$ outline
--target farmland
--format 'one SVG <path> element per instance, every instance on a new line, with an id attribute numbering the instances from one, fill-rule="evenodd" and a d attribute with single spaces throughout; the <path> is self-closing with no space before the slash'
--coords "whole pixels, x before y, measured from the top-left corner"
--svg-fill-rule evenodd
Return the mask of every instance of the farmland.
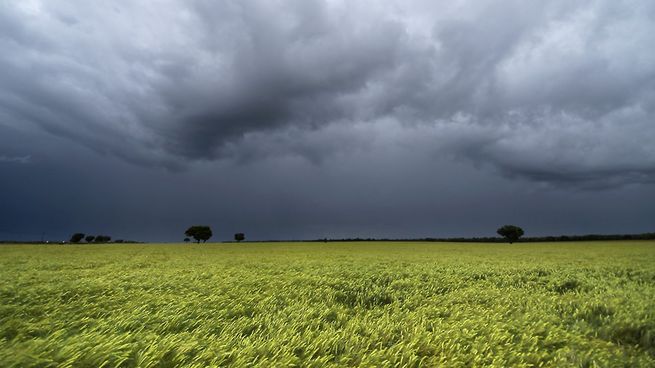
<path id="1" fill-rule="evenodd" d="M 367 243 L 294 243 L 90 245 L 0 245 L 0 367 L 168 367 L 183 366 L 328 367 L 332 366 L 429 367 L 515 366 L 520 367 L 655 367 L 655 241 L 493 244 L 393 242 Z"/>

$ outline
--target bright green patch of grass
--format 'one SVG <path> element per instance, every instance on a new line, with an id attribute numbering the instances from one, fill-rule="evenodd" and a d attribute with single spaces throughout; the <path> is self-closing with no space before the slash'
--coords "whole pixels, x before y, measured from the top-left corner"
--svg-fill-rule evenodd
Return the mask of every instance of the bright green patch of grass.
<path id="1" fill-rule="evenodd" d="M 308 367 L 341 366 L 474 367 L 478 366 L 515 367 L 654 367 L 655 361 L 655 241 L 512 244 L 416 243 L 265 243 L 186 245 L 0 245 L 0 366 L 5 367 L 205 367 L 209 366 Z"/>

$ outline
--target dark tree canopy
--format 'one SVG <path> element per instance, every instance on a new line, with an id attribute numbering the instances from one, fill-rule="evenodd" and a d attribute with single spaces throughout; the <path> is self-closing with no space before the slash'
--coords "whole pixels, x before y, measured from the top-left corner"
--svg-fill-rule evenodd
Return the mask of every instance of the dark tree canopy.
<path id="1" fill-rule="evenodd" d="M 97 235 L 95 238 L 95 242 L 98 243 L 106 243 L 111 241 L 111 236 L 101 235 Z"/>
<path id="2" fill-rule="evenodd" d="M 245 238 L 245 234 L 243 233 L 235 233 L 234 236 L 235 241 L 239 242 L 244 240 Z"/>
<path id="3" fill-rule="evenodd" d="M 184 240 L 184 242 L 188 242 L 186 243 L 190 242 L 190 239 L 187 237 L 185 237 Z"/>
<path id="4" fill-rule="evenodd" d="M 497 233 L 508 240 L 510 244 L 518 240 L 524 233 L 523 229 L 517 226 L 511 225 L 505 225 L 503 226 L 497 230 Z"/>
<path id="5" fill-rule="evenodd" d="M 94 241 L 95 237 L 96 236 L 90 235 L 89 235 L 85 237 L 86 242 L 89 243 Z"/>
<path id="6" fill-rule="evenodd" d="M 209 226 L 204 226 L 196 225 L 190 227 L 185 231 L 185 235 L 189 237 L 193 237 L 198 244 L 201 240 L 204 242 L 211 238 L 213 234 Z"/>
<path id="7" fill-rule="evenodd" d="M 85 234 L 83 233 L 75 233 L 71 236 L 70 241 L 72 243 L 77 243 L 81 241 L 84 238 Z"/>

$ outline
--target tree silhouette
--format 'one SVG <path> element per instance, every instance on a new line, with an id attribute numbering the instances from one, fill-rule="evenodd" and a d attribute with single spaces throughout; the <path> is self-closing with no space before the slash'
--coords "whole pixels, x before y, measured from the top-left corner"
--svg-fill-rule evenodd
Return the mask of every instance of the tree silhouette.
<path id="1" fill-rule="evenodd" d="M 196 241 L 198 244 L 202 239 L 203 243 L 212 237 L 212 231 L 209 226 L 204 226 L 197 225 L 189 227 L 185 232 L 186 237 L 193 237 Z"/>
<path id="2" fill-rule="evenodd" d="M 77 243 L 81 241 L 84 238 L 85 234 L 83 233 L 75 233 L 71 236 L 70 241 L 72 243 Z"/>
<path id="3" fill-rule="evenodd" d="M 509 242 L 511 244 L 519 239 L 524 233 L 523 229 L 517 226 L 511 225 L 505 225 L 503 226 L 497 230 L 497 233 L 507 239 Z"/>
<path id="4" fill-rule="evenodd" d="M 101 235 L 97 235 L 94 240 L 97 243 L 107 243 L 111 241 L 111 236 Z"/>

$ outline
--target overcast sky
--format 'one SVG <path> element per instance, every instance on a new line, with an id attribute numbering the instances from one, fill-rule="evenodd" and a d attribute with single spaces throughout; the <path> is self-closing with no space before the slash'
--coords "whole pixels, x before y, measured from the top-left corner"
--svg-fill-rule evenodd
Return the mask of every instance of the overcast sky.
<path id="1" fill-rule="evenodd" d="M 243 231 L 248 239 L 298 239 L 332 237 L 407 237 L 494 236 L 496 228 L 509 222 L 524 227 L 526 235 L 655 232 L 655 4 L 652 0 L 542 1 L 516 0 L 336 1 L 160 0 L 156 1 L 12 0 L 0 2 L 0 239 L 66 239 L 76 231 L 147 241 L 179 241 L 190 224 L 210 224 L 218 241 Z"/>

